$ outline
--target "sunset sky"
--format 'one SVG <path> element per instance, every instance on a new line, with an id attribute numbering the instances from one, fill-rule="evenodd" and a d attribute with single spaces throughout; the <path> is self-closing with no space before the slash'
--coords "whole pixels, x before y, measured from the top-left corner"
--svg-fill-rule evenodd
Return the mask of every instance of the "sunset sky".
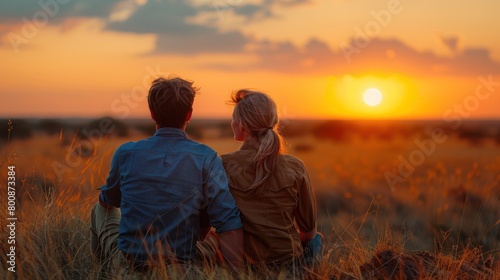
<path id="1" fill-rule="evenodd" d="M 252 88 L 266 92 L 276 99 L 282 118 L 336 118 L 407 119 L 500 118 L 500 37 L 498 32 L 500 1 L 486 0 L 445 0 L 441 1 L 421 0 L 152 0 L 111 1 L 43 0 L 38 1 L 10 0 L 0 3 L 0 118 L 17 117 L 149 117 L 146 98 L 150 82 L 158 75 L 175 75 L 192 80 L 201 90 L 195 101 L 194 118 L 229 117 L 232 109 L 226 102 L 232 91 L 242 88 Z M 379 105 L 371 106 L 363 101 L 363 93 L 370 88 L 376 89 L 383 95 Z"/>

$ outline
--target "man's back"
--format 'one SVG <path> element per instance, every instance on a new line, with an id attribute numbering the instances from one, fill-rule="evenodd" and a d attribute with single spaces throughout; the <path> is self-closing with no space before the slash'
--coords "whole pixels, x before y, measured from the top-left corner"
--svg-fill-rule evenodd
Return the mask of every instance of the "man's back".
<path id="1" fill-rule="evenodd" d="M 208 246 L 215 255 L 219 249 L 223 257 L 232 266 L 241 266 L 243 262 L 243 235 L 239 211 L 229 190 L 227 179 L 221 160 L 214 151 L 206 146 L 188 139 L 184 131 L 192 115 L 194 98 L 197 90 L 190 81 L 175 77 L 164 78 L 160 77 L 153 81 L 148 94 L 148 106 L 157 130 L 154 136 L 141 141 L 124 144 L 115 152 L 106 184 L 101 189 L 98 204 L 91 210 L 90 243 L 93 254 L 103 261 L 103 267 L 108 269 L 115 260 L 127 266 L 148 269 L 150 265 L 147 259 L 163 259 L 167 261 L 173 258 L 191 261 L 197 255 L 203 258 L 208 257 L 202 250 L 205 241 L 199 242 L 200 227 L 214 226 L 219 237 L 220 243 Z M 127 261 L 123 262 L 124 254 Z"/>
<path id="2" fill-rule="evenodd" d="M 216 152 L 204 145 L 188 139 L 183 130 L 172 128 L 160 128 L 154 136 L 141 141 L 124 144 L 115 153 L 109 177 L 100 197 L 104 202 L 121 208 L 122 217 L 119 228 L 118 246 L 121 251 L 139 260 L 145 259 L 149 255 L 156 255 L 160 252 L 166 256 L 172 253 L 179 259 L 193 259 L 195 254 L 195 244 L 199 234 L 200 224 L 213 226 L 220 232 L 241 228 L 239 213 L 229 192 L 227 181 L 221 161 Z M 206 207 L 209 218 L 200 220 L 200 210 Z M 226 213 L 222 218 L 219 213 Z"/>

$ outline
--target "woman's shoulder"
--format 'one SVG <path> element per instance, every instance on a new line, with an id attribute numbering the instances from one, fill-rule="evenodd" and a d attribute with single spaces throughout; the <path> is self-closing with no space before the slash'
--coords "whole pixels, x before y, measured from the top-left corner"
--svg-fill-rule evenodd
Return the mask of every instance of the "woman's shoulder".
<path id="1" fill-rule="evenodd" d="M 286 178 L 288 180 L 296 181 L 302 179 L 307 173 L 304 163 L 298 158 L 294 156 L 290 155 L 282 155 L 278 158 L 277 167 L 275 173 L 282 179 Z"/>
<path id="2" fill-rule="evenodd" d="M 305 166 L 302 160 L 292 155 L 288 154 L 283 154 L 279 159 L 281 162 L 282 160 L 281 164 L 285 164 L 292 168 L 294 167 L 298 169 L 304 169 L 305 167 Z"/>
<path id="3" fill-rule="evenodd" d="M 221 159 L 222 159 L 223 163 L 230 163 L 243 162 L 248 161 L 250 155 L 250 151 L 244 150 L 237 150 L 239 151 L 235 151 L 227 153 L 220 155 Z"/>
<path id="4" fill-rule="evenodd" d="M 230 152 L 223 154 L 220 155 L 220 156 L 223 161 L 226 160 L 230 159 L 236 156 L 238 151 L 232 151 L 234 152 Z"/>

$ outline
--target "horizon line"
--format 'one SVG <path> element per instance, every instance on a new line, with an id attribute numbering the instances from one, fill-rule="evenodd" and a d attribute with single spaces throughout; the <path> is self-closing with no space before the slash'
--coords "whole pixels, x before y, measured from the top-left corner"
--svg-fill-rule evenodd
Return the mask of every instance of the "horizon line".
<path id="1" fill-rule="evenodd" d="M 123 118 L 107 115 L 100 116 L 14 116 L 10 117 L 0 116 L 0 120 L 34 120 L 94 120 L 104 118 L 109 118 L 124 121 L 130 120 L 139 121 L 152 121 L 151 117 L 130 116 L 132 117 Z M 295 120 L 306 121 L 374 121 L 378 122 L 391 121 L 444 121 L 443 118 L 424 117 L 420 118 L 356 118 L 334 117 L 294 117 L 292 118 L 280 118 L 280 121 L 291 121 Z M 193 116 L 192 121 L 211 120 L 231 120 L 231 117 L 217 116 L 213 116 L 199 117 Z M 500 116 L 498 117 L 475 117 L 465 118 L 461 121 L 500 121 Z"/>

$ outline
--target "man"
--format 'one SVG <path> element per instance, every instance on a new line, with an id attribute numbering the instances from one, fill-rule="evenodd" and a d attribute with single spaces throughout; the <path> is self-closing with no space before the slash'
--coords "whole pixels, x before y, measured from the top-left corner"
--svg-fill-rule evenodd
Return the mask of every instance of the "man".
<path id="1" fill-rule="evenodd" d="M 157 131 L 152 137 L 136 142 L 127 143 L 118 148 L 113 157 L 106 185 L 102 186 L 98 204 L 93 208 L 91 216 L 91 242 L 92 250 L 107 266 L 111 260 L 119 260 L 141 270 L 150 268 L 151 264 L 176 262 L 189 263 L 200 257 L 206 260 L 207 248 L 214 249 L 220 245 L 220 251 L 225 259 L 230 265 L 238 267 L 243 263 L 243 237 L 239 213 L 228 187 L 228 182 L 220 157 L 211 148 L 189 139 L 185 133 L 186 125 L 191 117 L 193 103 L 196 91 L 191 82 L 178 78 L 158 78 L 153 82 L 148 94 L 148 102 L 152 119 L 156 122 Z M 215 228 L 219 238 L 214 238 L 213 234 L 207 243 L 196 242 L 204 238 L 210 226 Z"/>

